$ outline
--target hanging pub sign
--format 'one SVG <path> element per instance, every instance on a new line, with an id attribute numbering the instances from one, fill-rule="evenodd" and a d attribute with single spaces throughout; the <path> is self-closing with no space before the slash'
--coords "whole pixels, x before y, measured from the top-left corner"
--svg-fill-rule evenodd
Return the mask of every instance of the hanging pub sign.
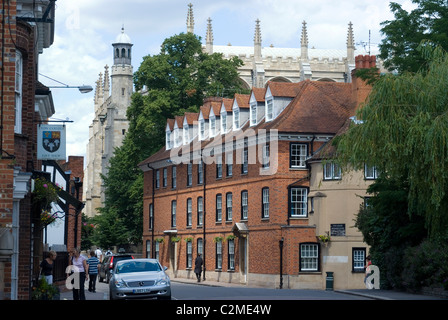
<path id="1" fill-rule="evenodd" d="M 38 160 L 66 160 L 66 129 L 65 125 L 49 125 L 39 124 L 38 127 L 37 152 L 37 156 Z"/>

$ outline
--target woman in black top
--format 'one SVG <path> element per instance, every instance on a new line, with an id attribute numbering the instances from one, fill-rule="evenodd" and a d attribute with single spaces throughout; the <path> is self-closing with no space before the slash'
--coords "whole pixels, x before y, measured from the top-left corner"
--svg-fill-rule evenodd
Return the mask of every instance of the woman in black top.
<path id="1" fill-rule="evenodd" d="M 41 269 L 41 276 L 45 277 L 46 280 L 48 284 L 52 284 L 53 282 L 53 273 L 54 259 L 55 261 L 57 255 L 55 251 L 50 251 L 48 254 L 47 258 L 42 261 L 40 265 Z"/>

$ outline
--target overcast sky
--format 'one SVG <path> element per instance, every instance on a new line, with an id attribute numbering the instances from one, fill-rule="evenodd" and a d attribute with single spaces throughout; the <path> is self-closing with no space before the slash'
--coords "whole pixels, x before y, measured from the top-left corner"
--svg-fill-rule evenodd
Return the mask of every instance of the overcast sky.
<path id="1" fill-rule="evenodd" d="M 372 52 L 381 40 L 380 23 L 394 18 L 389 9 L 389 0 L 257 0 L 78 0 L 57 0 L 56 5 L 56 23 L 54 44 L 40 55 L 39 73 L 71 86 L 90 85 L 95 88 L 95 83 L 100 72 L 104 72 L 104 66 L 113 64 L 112 44 L 123 26 L 134 44 L 132 61 L 135 72 L 138 68 L 144 56 L 158 54 L 163 40 L 173 35 L 186 31 L 186 23 L 188 3 L 193 3 L 195 33 L 205 42 L 207 19 L 211 18 L 215 45 L 228 45 L 253 46 L 255 20 L 260 19 L 263 46 L 273 45 L 277 47 L 299 48 L 302 25 L 302 21 L 307 21 L 309 48 L 328 49 L 346 49 L 348 22 L 353 23 L 355 41 L 357 50 L 355 54 L 367 54 L 368 47 L 361 44 L 369 42 L 369 29 L 371 34 L 371 46 Z M 67 124 L 67 155 L 85 156 L 88 139 L 89 126 L 93 120 L 94 107 L 93 98 L 95 93 L 81 94 L 75 89 L 52 89 L 56 112 L 52 119 L 69 119 L 75 122 Z M 60 85 L 42 76 L 38 79 L 47 86 Z M 395 0 L 409 10 L 412 6 L 410 0 L 405 1 Z"/>

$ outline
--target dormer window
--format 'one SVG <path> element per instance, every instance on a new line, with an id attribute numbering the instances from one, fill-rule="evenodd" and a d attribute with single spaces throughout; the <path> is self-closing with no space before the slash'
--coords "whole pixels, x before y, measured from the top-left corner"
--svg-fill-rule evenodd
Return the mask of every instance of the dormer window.
<path id="1" fill-rule="evenodd" d="M 271 97 L 267 99 L 266 100 L 266 121 L 270 121 L 273 120 L 273 108 L 274 110 L 273 102 L 273 98 Z"/>
<path id="2" fill-rule="evenodd" d="M 205 122 L 203 118 L 199 120 L 199 140 L 204 140 L 205 138 Z"/>
<path id="3" fill-rule="evenodd" d="M 166 149 L 169 150 L 172 148 L 171 133 L 171 131 L 166 131 Z"/>
<path id="4" fill-rule="evenodd" d="M 214 137 L 216 134 L 216 118 L 214 114 L 211 114 L 209 119 L 210 123 L 210 137 Z"/>
<path id="5" fill-rule="evenodd" d="M 251 126 L 256 125 L 257 123 L 257 106 L 256 102 L 250 105 L 250 122 Z"/>
<path id="6" fill-rule="evenodd" d="M 235 130 L 239 129 L 240 127 L 240 111 L 238 107 L 237 107 L 233 109 L 233 126 Z"/>
<path id="7" fill-rule="evenodd" d="M 190 141 L 189 129 L 189 125 L 188 124 L 184 124 L 183 127 L 183 144 L 188 144 Z"/>
<path id="8" fill-rule="evenodd" d="M 175 128 L 174 131 L 174 147 L 178 147 L 181 143 L 179 142 L 181 142 L 180 138 L 181 139 L 179 132 L 179 128 Z"/>
<path id="9" fill-rule="evenodd" d="M 227 112 L 223 111 L 225 112 L 221 112 L 221 133 L 223 134 L 227 133 Z"/>

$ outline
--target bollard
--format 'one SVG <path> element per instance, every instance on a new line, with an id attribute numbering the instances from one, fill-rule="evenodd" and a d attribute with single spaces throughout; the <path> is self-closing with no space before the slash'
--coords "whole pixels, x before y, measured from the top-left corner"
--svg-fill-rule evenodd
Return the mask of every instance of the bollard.
<path id="1" fill-rule="evenodd" d="M 326 272 L 327 276 L 326 277 L 326 290 L 328 291 L 332 291 L 333 289 L 334 279 L 333 272 Z"/>

